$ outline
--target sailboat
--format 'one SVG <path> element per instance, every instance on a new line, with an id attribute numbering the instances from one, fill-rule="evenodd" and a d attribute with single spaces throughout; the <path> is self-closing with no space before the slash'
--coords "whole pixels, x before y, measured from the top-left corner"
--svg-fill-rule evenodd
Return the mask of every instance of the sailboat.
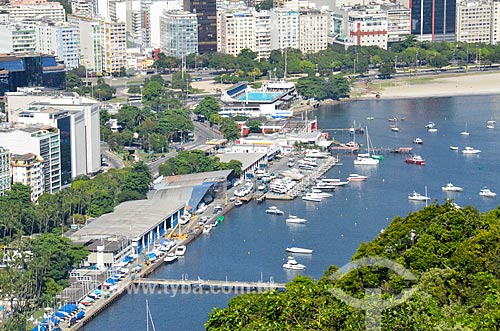
<path id="1" fill-rule="evenodd" d="M 391 126 L 391 130 L 394 132 L 399 132 L 399 127 L 397 125 L 397 120 L 395 117 L 395 125 Z"/>
<path id="2" fill-rule="evenodd" d="M 383 160 L 384 158 L 384 156 L 379 154 L 376 154 L 372 143 L 371 139 L 368 134 L 368 130 L 366 126 L 367 138 L 367 143 L 372 153 L 371 156 L 371 158 L 379 160 Z"/>
<path id="3" fill-rule="evenodd" d="M 366 127 L 367 147 L 367 153 L 362 154 L 358 154 L 357 158 L 354 161 L 354 165 L 378 165 L 380 159 L 376 158 L 372 158 L 370 152 L 370 142 L 369 137 L 368 130 Z"/>
<path id="4" fill-rule="evenodd" d="M 146 331 L 149 331 L 149 325 L 151 321 L 152 330 L 155 331 L 156 331 L 153 319 L 149 308 L 148 301 L 147 299 L 146 302 Z"/>
<path id="5" fill-rule="evenodd" d="M 469 136 L 467 135 L 471 134 L 467 131 L 467 122 L 465 125 L 465 129 L 462 133 L 461 131 L 461 135 Z"/>

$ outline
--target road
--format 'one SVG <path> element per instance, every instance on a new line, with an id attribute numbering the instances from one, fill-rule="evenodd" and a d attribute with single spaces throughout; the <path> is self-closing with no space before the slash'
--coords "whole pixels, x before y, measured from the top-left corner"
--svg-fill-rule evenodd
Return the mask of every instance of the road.
<path id="1" fill-rule="evenodd" d="M 111 168 L 115 168 L 119 169 L 124 167 L 125 165 L 123 161 L 120 157 L 113 153 L 109 150 L 109 146 L 105 143 L 101 141 L 101 153 L 102 157 L 105 161 Z"/>

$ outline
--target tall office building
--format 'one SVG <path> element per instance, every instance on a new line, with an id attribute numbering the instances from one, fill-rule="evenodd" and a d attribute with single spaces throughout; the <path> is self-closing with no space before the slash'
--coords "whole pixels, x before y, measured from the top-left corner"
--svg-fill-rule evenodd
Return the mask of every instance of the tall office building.
<path id="1" fill-rule="evenodd" d="M 179 57 L 198 53 L 198 27 L 196 14 L 183 11 L 165 11 L 160 18 L 160 25 L 161 47 L 162 52 L 167 56 Z"/>
<path id="2" fill-rule="evenodd" d="M 188 11 L 192 13 L 196 13 L 198 21 L 198 50 L 200 54 L 217 51 L 217 0 L 184 0 L 184 10 Z"/>
<path id="3" fill-rule="evenodd" d="M 411 21 L 412 26 L 411 30 L 412 34 L 416 36 L 418 40 L 425 41 L 455 41 L 456 17 L 456 0 L 413 0 L 408 3 L 411 10 Z"/>
<path id="4" fill-rule="evenodd" d="M 32 153 L 41 157 L 44 161 L 43 166 L 44 188 L 44 192 L 53 193 L 59 191 L 61 187 L 61 174 L 60 151 L 59 129 L 51 127 L 25 127 L 27 128 L 0 129 L 0 140 L 4 146 L 9 149 L 12 153 L 21 154 Z"/>
<path id="5" fill-rule="evenodd" d="M 43 161 L 43 160 L 40 156 L 30 153 L 25 154 L 13 154 L 11 158 L 12 180 L 13 183 L 21 183 L 30 187 L 31 189 L 31 201 L 37 201 L 40 196 L 44 193 Z"/>
<path id="6" fill-rule="evenodd" d="M 11 179 L 10 156 L 10 151 L 0 146 L 0 195 L 3 195 L 6 190 L 10 190 L 11 186 Z"/>

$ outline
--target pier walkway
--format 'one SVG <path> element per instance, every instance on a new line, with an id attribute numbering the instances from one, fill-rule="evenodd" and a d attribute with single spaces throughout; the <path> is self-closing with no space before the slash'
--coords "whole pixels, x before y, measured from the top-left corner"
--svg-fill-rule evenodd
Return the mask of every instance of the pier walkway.
<path id="1" fill-rule="evenodd" d="M 204 289 L 217 288 L 233 289 L 236 290 L 241 289 L 245 290 L 276 289 L 285 289 L 286 285 L 285 283 L 265 282 L 251 282 L 239 281 L 217 280 L 204 280 L 200 279 L 196 280 L 176 279 L 163 279 L 141 278 L 133 281 L 133 284 L 169 287 L 200 287 Z"/>
<path id="2" fill-rule="evenodd" d="M 322 176 L 329 170 L 334 166 L 339 164 L 339 158 L 330 156 L 323 162 L 314 171 L 307 175 L 303 177 L 297 185 L 293 188 L 289 194 L 290 196 L 295 197 L 299 196 L 303 192 L 315 184 L 316 180 Z"/>

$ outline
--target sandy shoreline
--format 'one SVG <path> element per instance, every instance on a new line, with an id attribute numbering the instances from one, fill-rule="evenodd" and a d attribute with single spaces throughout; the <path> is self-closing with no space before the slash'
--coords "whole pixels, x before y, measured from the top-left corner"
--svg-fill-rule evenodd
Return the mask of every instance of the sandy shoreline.
<path id="1" fill-rule="evenodd" d="M 412 77 L 382 81 L 377 81 L 367 85 L 358 85 L 353 88 L 353 95 L 350 100 L 364 100 L 375 99 L 378 92 L 380 95 L 380 99 L 428 98 L 429 97 L 438 97 L 468 95 L 488 95 L 500 93 L 500 73 L 496 72 L 490 73 L 483 72 L 449 76 L 432 76 Z M 386 86 L 389 84 L 393 86 Z"/>

